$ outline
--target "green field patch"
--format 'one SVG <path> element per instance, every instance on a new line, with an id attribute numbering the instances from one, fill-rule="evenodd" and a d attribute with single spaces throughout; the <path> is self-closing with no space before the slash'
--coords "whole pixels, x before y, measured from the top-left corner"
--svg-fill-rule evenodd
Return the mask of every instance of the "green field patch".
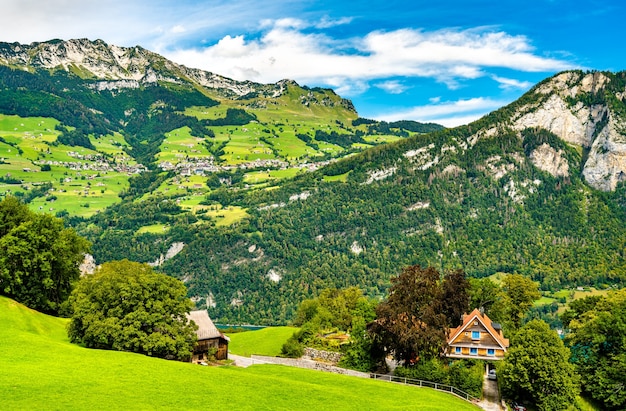
<path id="1" fill-rule="evenodd" d="M 202 208 L 206 210 L 202 215 L 209 217 L 214 221 L 216 226 L 229 226 L 237 222 L 241 221 L 249 216 L 245 208 L 237 206 L 229 206 L 225 208 L 218 204 L 213 205 Z"/>
<path id="2" fill-rule="evenodd" d="M 323 176 L 323 180 L 327 182 L 338 182 L 336 181 L 342 182 L 346 182 L 349 175 L 350 175 L 351 171 L 351 170 L 347 172 L 342 174 L 331 176 Z"/>
<path id="3" fill-rule="evenodd" d="M 46 197 L 40 197 L 33 200 L 29 206 L 34 211 L 40 211 L 55 214 L 61 211 L 66 211 L 72 215 L 88 217 L 103 209 L 121 201 L 119 194 L 129 186 L 128 177 L 124 174 L 112 172 L 99 174 L 91 179 L 84 178 L 64 172 L 56 172 L 53 167 L 49 181 L 53 183 L 53 187 Z"/>
<path id="4" fill-rule="evenodd" d="M 234 354 L 249 357 L 253 354 L 271 356 L 278 356 L 281 352 L 282 345 L 287 341 L 298 328 L 292 327 L 269 327 L 258 330 L 234 333 L 228 335 L 230 339 L 229 347 L 229 351 Z"/>
<path id="5" fill-rule="evenodd" d="M 157 162 L 167 161 L 173 164 L 177 164 L 195 159 L 211 160 L 212 156 L 207 147 L 204 143 L 204 139 L 191 135 L 191 129 L 187 126 L 170 131 L 165 134 L 165 138 L 159 148 L 160 152 L 157 155 Z"/>
<path id="6" fill-rule="evenodd" d="M 227 141 L 226 145 L 223 149 L 224 153 L 220 158 L 228 164 L 239 164 L 259 160 L 271 160 L 276 158 L 271 145 L 263 141 L 262 137 L 271 140 L 273 137 L 265 132 L 263 126 L 257 123 L 252 123 L 245 126 L 222 126 L 213 128 L 216 135 L 214 144 Z"/>
<path id="7" fill-rule="evenodd" d="M 366 142 L 371 143 L 378 144 L 389 143 L 397 141 L 402 139 L 404 138 L 394 135 L 365 135 L 363 138 Z"/>
<path id="8" fill-rule="evenodd" d="M 488 278 L 495 283 L 499 285 L 501 285 L 503 280 L 509 274 L 501 272 L 497 272 L 487 277 Z"/>
<path id="9" fill-rule="evenodd" d="M 334 156 L 338 155 L 344 151 L 345 150 L 341 147 L 337 145 L 325 142 L 317 142 L 320 151 L 326 153 L 328 153 Z"/>
<path id="10" fill-rule="evenodd" d="M 125 148 L 129 148 L 130 146 L 125 139 L 121 134 L 116 132 L 112 135 L 108 135 L 97 138 L 92 137 L 90 140 L 98 152 L 104 153 L 116 157 L 120 157 L 125 158 L 129 161 L 134 161 L 133 157 L 128 156 L 124 150 Z"/>
<path id="11" fill-rule="evenodd" d="M 534 301 L 533 305 L 536 306 L 540 306 L 549 305 L 553 303 L 554 302 L 558 302 L 558 299 L 549 297 L 543 296 L 539 299 Z"/>
<path id="12" fill-rule="evenodd" d="M 169 226 L 165 224 L 151 224 L 153 225 L 143 226 L 141 227 L 134 233 L 138 235 L 146 233 L 161 234 L 165 233 L 169 230 Z"/>
<path id="13" fill-rule="evenodd" d="M 216 106 L 210 107 L 203 107 L 195 106 L 186 108 L 183 113 L 184 115 L 198 118 L 200 120 L 206 119 L 213 120 L 220 118 L 224 118 L 229 107 L 228 105 L 221 104 Z"/>
<path id="14" fill-rule="evenodd" d="M 307 143 L 296 137 L 296 132 L 290 130 L 285 130 L 278 135 L 278 137 L 273 140 L 273 146 L 279 153 L 281 157 L 285 158 L 288 162 L 293 162 L 306 156 L 316 156 L 318 152 L 305 144 Z"/>
<path id="15" fill-rule="evenodd" d="M 177 200 L 178 205 L 183 209 L 190 211 L 194 213 L 201 210 L 208 210 L 211 206 L 200 204 L 205 200 L 205 196 L 200 194 L 201 195 L 190 195 L 182 197 Z"/>
<path id="16" fill-rule="evenodd" d="M 244 181 L 249 184 L 259 184 L 271 181 L 279 180 L 283 179 L 292 178 L 301 173 L 304 172 L 302 168 L 295 167 L 291 168 L 276 170 L 258 171 L 250 172 L 246 173 L 244 177 Z"/>

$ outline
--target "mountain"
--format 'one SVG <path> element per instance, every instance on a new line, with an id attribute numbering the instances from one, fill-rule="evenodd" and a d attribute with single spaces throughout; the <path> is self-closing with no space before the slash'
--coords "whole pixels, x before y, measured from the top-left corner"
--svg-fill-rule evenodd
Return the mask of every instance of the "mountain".
<path id="1" fill-rule="evenodd" d="M 519 99 L 473 123 L 453 129 L 412 122 L 385 123 L 359 118 L 351 103 L 330 90 L 304 87 L 288 80 L 268 85 L 237 81 L 181 66 L 139 47 L 123 48 L 88 39 L 27 44 L 0 44 L 0 191 L 20 196 L 35 209 L 56 213 L 92 242 L 95 263 L 124 258 L 154 264 L 158 269 L 184 281 L 193 300 L 220 322 L 276 324 L 288 322 L 299 301 L 316 295 L 324 288 L 356 285 L 372 296 L 384 296 L 391 277 L 410 264 L 433 265 L 443 270 L 462 268 L 472 277 L 483 277 L 499 272 L 524 274 L 539 282 L 545 291 L 593 284 L 602 288 L 625 285 L 626 218 L 624 144 L 626 73 L 568 71 L 544 80 Z"/>
<path id="2" fill-rule="evenodd" d="M 207 305 L 216 317 L 226 321 L 282 322 L 289 318 L 296 302 L 318 294 L 323 288 L 357 286 L 374 296 L 383 296 L 393 275 L 397 275 L 404 266 L 418 264 L 435 266 L 443 270 L 462 268 L 472 277 L 485 277 L 499 272 L 524 274 L 541 283 L 542 290 L 551 291 L 589 285 L 603 288 L 624 286 L 626 275 L 626 202 L 622 171 L 612 158 L 619 158 L 620 125 L 624 120 L 623 84 L 626 73 L 586 73 L 564 72 L 537 85 L 519 100 L 467 126 L 417 136 L 370 149 L 274 187 L 272 191 L 229 192 L 220 188 L 207 196 L 206 205 L 245 209 L 249 216 L 244 224 L 226 231 L 202 232 L 169 233 L 188 244 L 182 253 L 164 263 L 161 269 L 184 280 L 199 305 Z M 574 113 L 578 113 L 585 134 L 576 138 Z M 135 250 L 147 245 L 137 238 L 131 242 Z M 118 248 L 100 248 L 107 259 Z M 589 182 L 590 170 L 602 170 Z M 111 235 L 111 245 L 121 240 Z M 569 141 L 560 138 L 569 132 Z"/>
<path id="3" fill-rule="evenodd" d="M 89 216 L 128 197 L 137 197 L 156 190 L 168 196 L 204 196 L 213 187 L 244 180 L 252 186 L 319 167 L 329 161 L 383 143 L 407 137 L 411 133 L 443 128 L 437 125 L 412 122 L 384 123 L 359 118 L 351 102 L 326 89 L 301 87 L 293 81 L 283 80 L 273 84 L 240 82 L 205 71 L 184 67 L 140 47 L 123 48 L 100 41 L 79 40 L 57 40 L 27 45 L 0 43 L 0 115 L 0 157 L 3 163 L 0 190 L 21 195 L 36 208 L 82 216 Z M 186 206 L 194 207 L 196 202 L 190 200 Z"/>

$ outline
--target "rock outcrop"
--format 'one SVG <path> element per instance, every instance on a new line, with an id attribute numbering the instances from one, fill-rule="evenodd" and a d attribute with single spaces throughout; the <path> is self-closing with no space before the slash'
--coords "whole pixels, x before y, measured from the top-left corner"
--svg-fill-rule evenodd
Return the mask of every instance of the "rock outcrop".
<path id="1" fill-rule="evenodd" d="M 600 95 L 606 96 L 604 101 L 613 101 L 619 104 L 624 102 L 626 90 L 609 91 L 606 86 L 612 81 L 606 74 L 600 73 L 564 72 L 537 86 L 535 92 L 539 97 L 536 104 L 532 103 L 519 109 L 512 120 L 514 130 L 520 131 L 527 128 L 542 128 L 551 132 L 569 144 L 577 145 L 588 151 L 585 162 L 582 166 L 582 175 L 590 186 L 603 191 L 615 190 L 617 184 L 626 179 L 626 121 L 617 114 L 609 104 L 596 97 Z M 531 155 L 531 160 L 535 166 L 556 176 L 566 175 L 570 172 L 567 162 L 554 148 L 545 145 L 535 149 Z"/>

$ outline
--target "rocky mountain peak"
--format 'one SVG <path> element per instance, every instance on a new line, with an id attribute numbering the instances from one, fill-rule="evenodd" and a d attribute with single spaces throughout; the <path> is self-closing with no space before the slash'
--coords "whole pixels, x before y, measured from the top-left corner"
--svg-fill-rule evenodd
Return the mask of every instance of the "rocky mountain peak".
<path id="1" fill-rule="evenodd" d="M 626 117 L 621 113 L 626 113 L 626 72 L 619 73 L 568 71 L 556 75 L 538 84 L 521 99 L 508 107 L 510 114 L 505 123 L 491 124 L 472 135 L 467 141 L 472 146 L 478 139 L 497 135 L 502 127 L 510 128 L 519 133 L 526 129 L 537 128 L 548 130 L 567 143 L 581 148 L 583 154 L 580 166 L 581 174 L 589 185 L 599 190 L 610 191 L 614 190 L 619 182 L 626 180 Z M 531 157 L 531 161 L 538 167 L 555 175 L 567 175 L 576 171 L 570 167 L 566 167 L 557 150 L 545 146 L 537 148 Z"/>

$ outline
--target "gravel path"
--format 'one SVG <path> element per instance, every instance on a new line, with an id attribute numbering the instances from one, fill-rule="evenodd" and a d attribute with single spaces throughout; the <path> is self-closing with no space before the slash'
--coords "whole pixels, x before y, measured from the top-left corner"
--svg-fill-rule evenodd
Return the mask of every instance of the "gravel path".
<path id="1" fill-rule="evenodd" d="M 485 374 L 483 385 L 483 398 L 478 404 L 483 410 L 490 411 L 501 411 L 497 381 L 493 380 L 489 380 Z"/>
<path id="2" fill-rule="evenodd" d="M 228 356 L 229 359 L 234 361 L 234 365 L 245 368 L 251 365 L 256 364 L 266 364 L 267 362 L 262 360 L 245 357 L 236 355 L 229 353 Z"/>

